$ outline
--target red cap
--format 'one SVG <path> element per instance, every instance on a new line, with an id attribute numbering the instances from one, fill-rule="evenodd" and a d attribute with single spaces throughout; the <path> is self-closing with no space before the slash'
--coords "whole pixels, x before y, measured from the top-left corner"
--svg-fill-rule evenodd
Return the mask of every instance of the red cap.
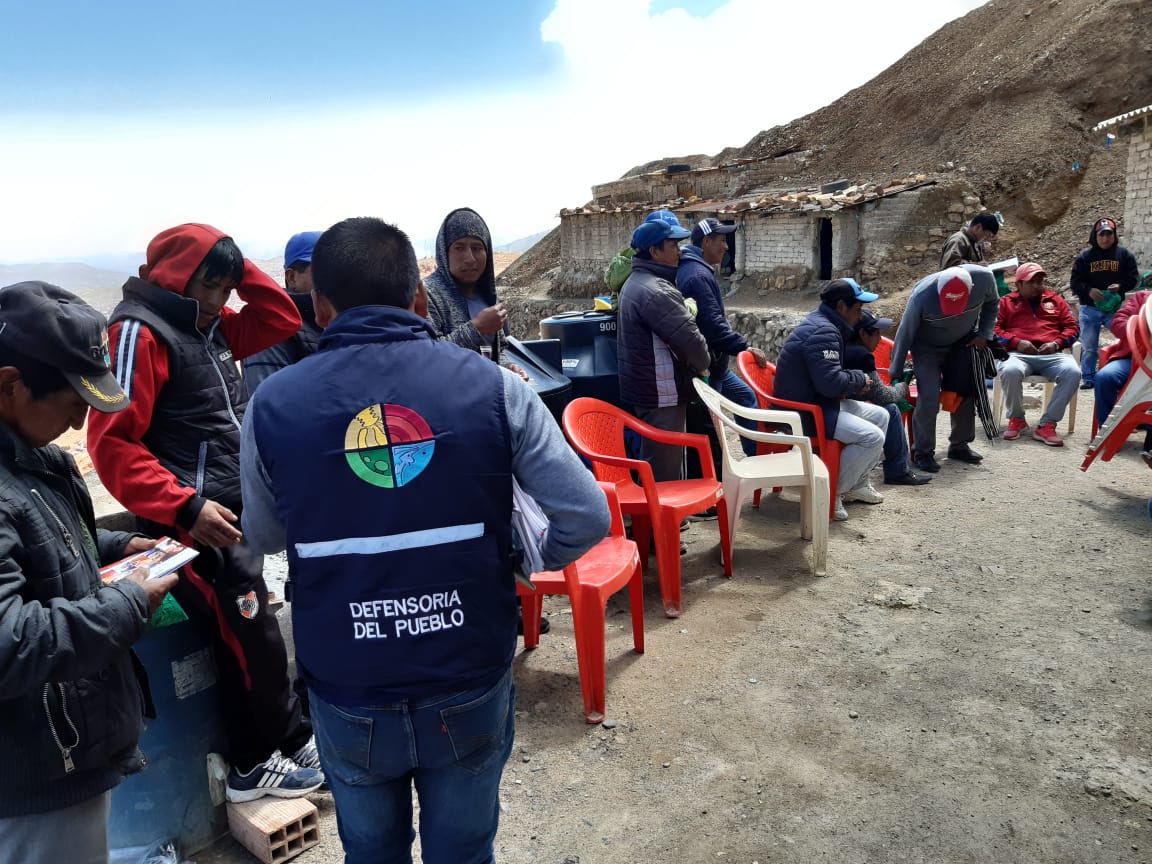
<path id="1" fill-rule="evenodd" d="M 972 279 L 970 274 L 961 267 L 953 267 L 942 271 L 937 278 L 937 286 L 942 314 L 952 316 L 962 314 L 967 308 L 968 301 L 972 286 Z"/>

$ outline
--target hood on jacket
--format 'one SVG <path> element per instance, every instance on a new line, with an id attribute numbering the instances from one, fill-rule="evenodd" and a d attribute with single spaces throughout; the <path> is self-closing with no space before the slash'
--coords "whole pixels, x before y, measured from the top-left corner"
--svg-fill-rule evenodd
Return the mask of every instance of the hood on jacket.
<path id="1" fill-rule="evenodd" d="M 176 294 L 183 295 L 188 282 L 217 242 L 229 235 L 209 225 L 196 223 L 186 223 L 163 231 L 149 243 L 146 254 L 146 263 L 139 268 L 139 278 Z"/>
<path id="2" fill-rule="evenodd" d="M 494 263 L 494 257 L 491 237 L 488 227 L 482 217 L 472 209 L 467 207 L 454 210 L 446 216 L 438 232 L 435 249 L 437 270 L 427 278 L 426 285 L 430 282 L 446 287 L 452 286 L 459 292 L 459 285 L 449 271 L 448 249 L 453 243 L 465 237 L 476 237 L 484 243 L 487 254 L 487 260 L 484 272 L 476 284 L 476 294 L 493 306 L 496 301 Z"/>
<path id="3" fill-rule="evenodd" d="M 1105 216 L 1095 222 L 1090 232 L 1089 243 L 1093 248 L 1099 248 L 1097 240 L 1097 232 L 1101 229 L 1102 223 L 1108 223 L 1111 229 L 1116 236 L 1116 242 L 1112 248 L 1116 248 L 1119 244 L 1119 236 L 1118 225 L 1115 219 L 1109 216 Z"/>
<path id="4" fill-rule="evenodd" d="M 322 333 L 319 344 L 321 349 L 382 342 L 392 342 L 423 338 L 436 339 L 436 333 L 428 321 L 412 312 L 398 307 L 381 305 L 357 306 L 339 313 Z"/>

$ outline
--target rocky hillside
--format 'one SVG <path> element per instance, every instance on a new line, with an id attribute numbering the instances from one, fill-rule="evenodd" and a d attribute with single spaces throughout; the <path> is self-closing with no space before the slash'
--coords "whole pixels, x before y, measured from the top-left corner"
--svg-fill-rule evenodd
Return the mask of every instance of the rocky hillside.
<path id="1" fill-rule="evenodd" d="M 1057 273 L 1084 244 L 1092 221 L 1104 212 L 1122 216 L 1127 148 L 1123 138 L 1105 149 L 1103 133 L 1090 133 L 1092 125 L 1117 114 L 1152 103 L 1152 4 L 1145 0 L 993 0 L 936 32 L 877 77 L 816 112 L 760 133 L 743 147 L 728 149 L 713 157 L 683 156 L 662 159 L 637 167 L 651 171 L 675 162 L 699 166 L 807 150 L 807 176 L 791 178 L 799 185 L 842 177 L 859 179 L 923 173 L 964 177 L 977 189 L 990 209 L 1001 211 L 1008 222 L 997 251 L 1042 260 Z M 513 267 L 508 275 L 522 283 L 526 278 Z"/>

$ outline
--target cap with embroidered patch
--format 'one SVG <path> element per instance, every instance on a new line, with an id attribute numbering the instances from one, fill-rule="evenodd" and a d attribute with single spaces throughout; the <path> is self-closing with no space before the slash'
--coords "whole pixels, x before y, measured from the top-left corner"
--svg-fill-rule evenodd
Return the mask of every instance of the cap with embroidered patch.
<path id="1" fill-rule="evenodd" d="M 961 267 L 952 267 L 940 272 L 937 277 L 937 282 L 936 286 L 942 313 L 947 316 L 959 315 L 966 310 L 973 283 L 971 274 L 965 269 Z"/>
<path id="2" fill-rule="evenodd" d="M 1116 233 L 1116 223 L 1112 220 L 1108 218 L 1103 218 L 1097 221 L 1094 227 L 1095 233 L 1106 232 Z"/>
<path id="3" fill-rule="evenodd" d="M 103 413 L 115 413 L 128 407 L 129 400 L 110 369 L 109 343 L 106 319 L 101 313 L 77 296 L 57 286 L 38 281 L 28 281 L 0 288 L 0 343 L 29 358 L 59 369 L 70 384 L 92 408 Z"/>

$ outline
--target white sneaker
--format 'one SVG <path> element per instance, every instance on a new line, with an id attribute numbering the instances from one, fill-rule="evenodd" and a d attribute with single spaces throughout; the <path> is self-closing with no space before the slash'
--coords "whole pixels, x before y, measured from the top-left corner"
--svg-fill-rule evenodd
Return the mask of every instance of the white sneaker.
<path id="1" fill-rule="evenodd" d="M 855 501 L 870 504 L 878 504 L 883 502 L 884 498 L 883 494 L 874 488 L 871 484 L 870 479 L 866 478 L 863 482 L 847 492 L 843 493 L 842 497 L 843 501 L 850 502 Z"/>
<path id="2" fill-rule="evenodd" d="M 848 520 L 848 514 L 844 506 L 841 496 L 837 496 L 835 500 L 835 506 L 833 520 L 840 522 Z"/>

